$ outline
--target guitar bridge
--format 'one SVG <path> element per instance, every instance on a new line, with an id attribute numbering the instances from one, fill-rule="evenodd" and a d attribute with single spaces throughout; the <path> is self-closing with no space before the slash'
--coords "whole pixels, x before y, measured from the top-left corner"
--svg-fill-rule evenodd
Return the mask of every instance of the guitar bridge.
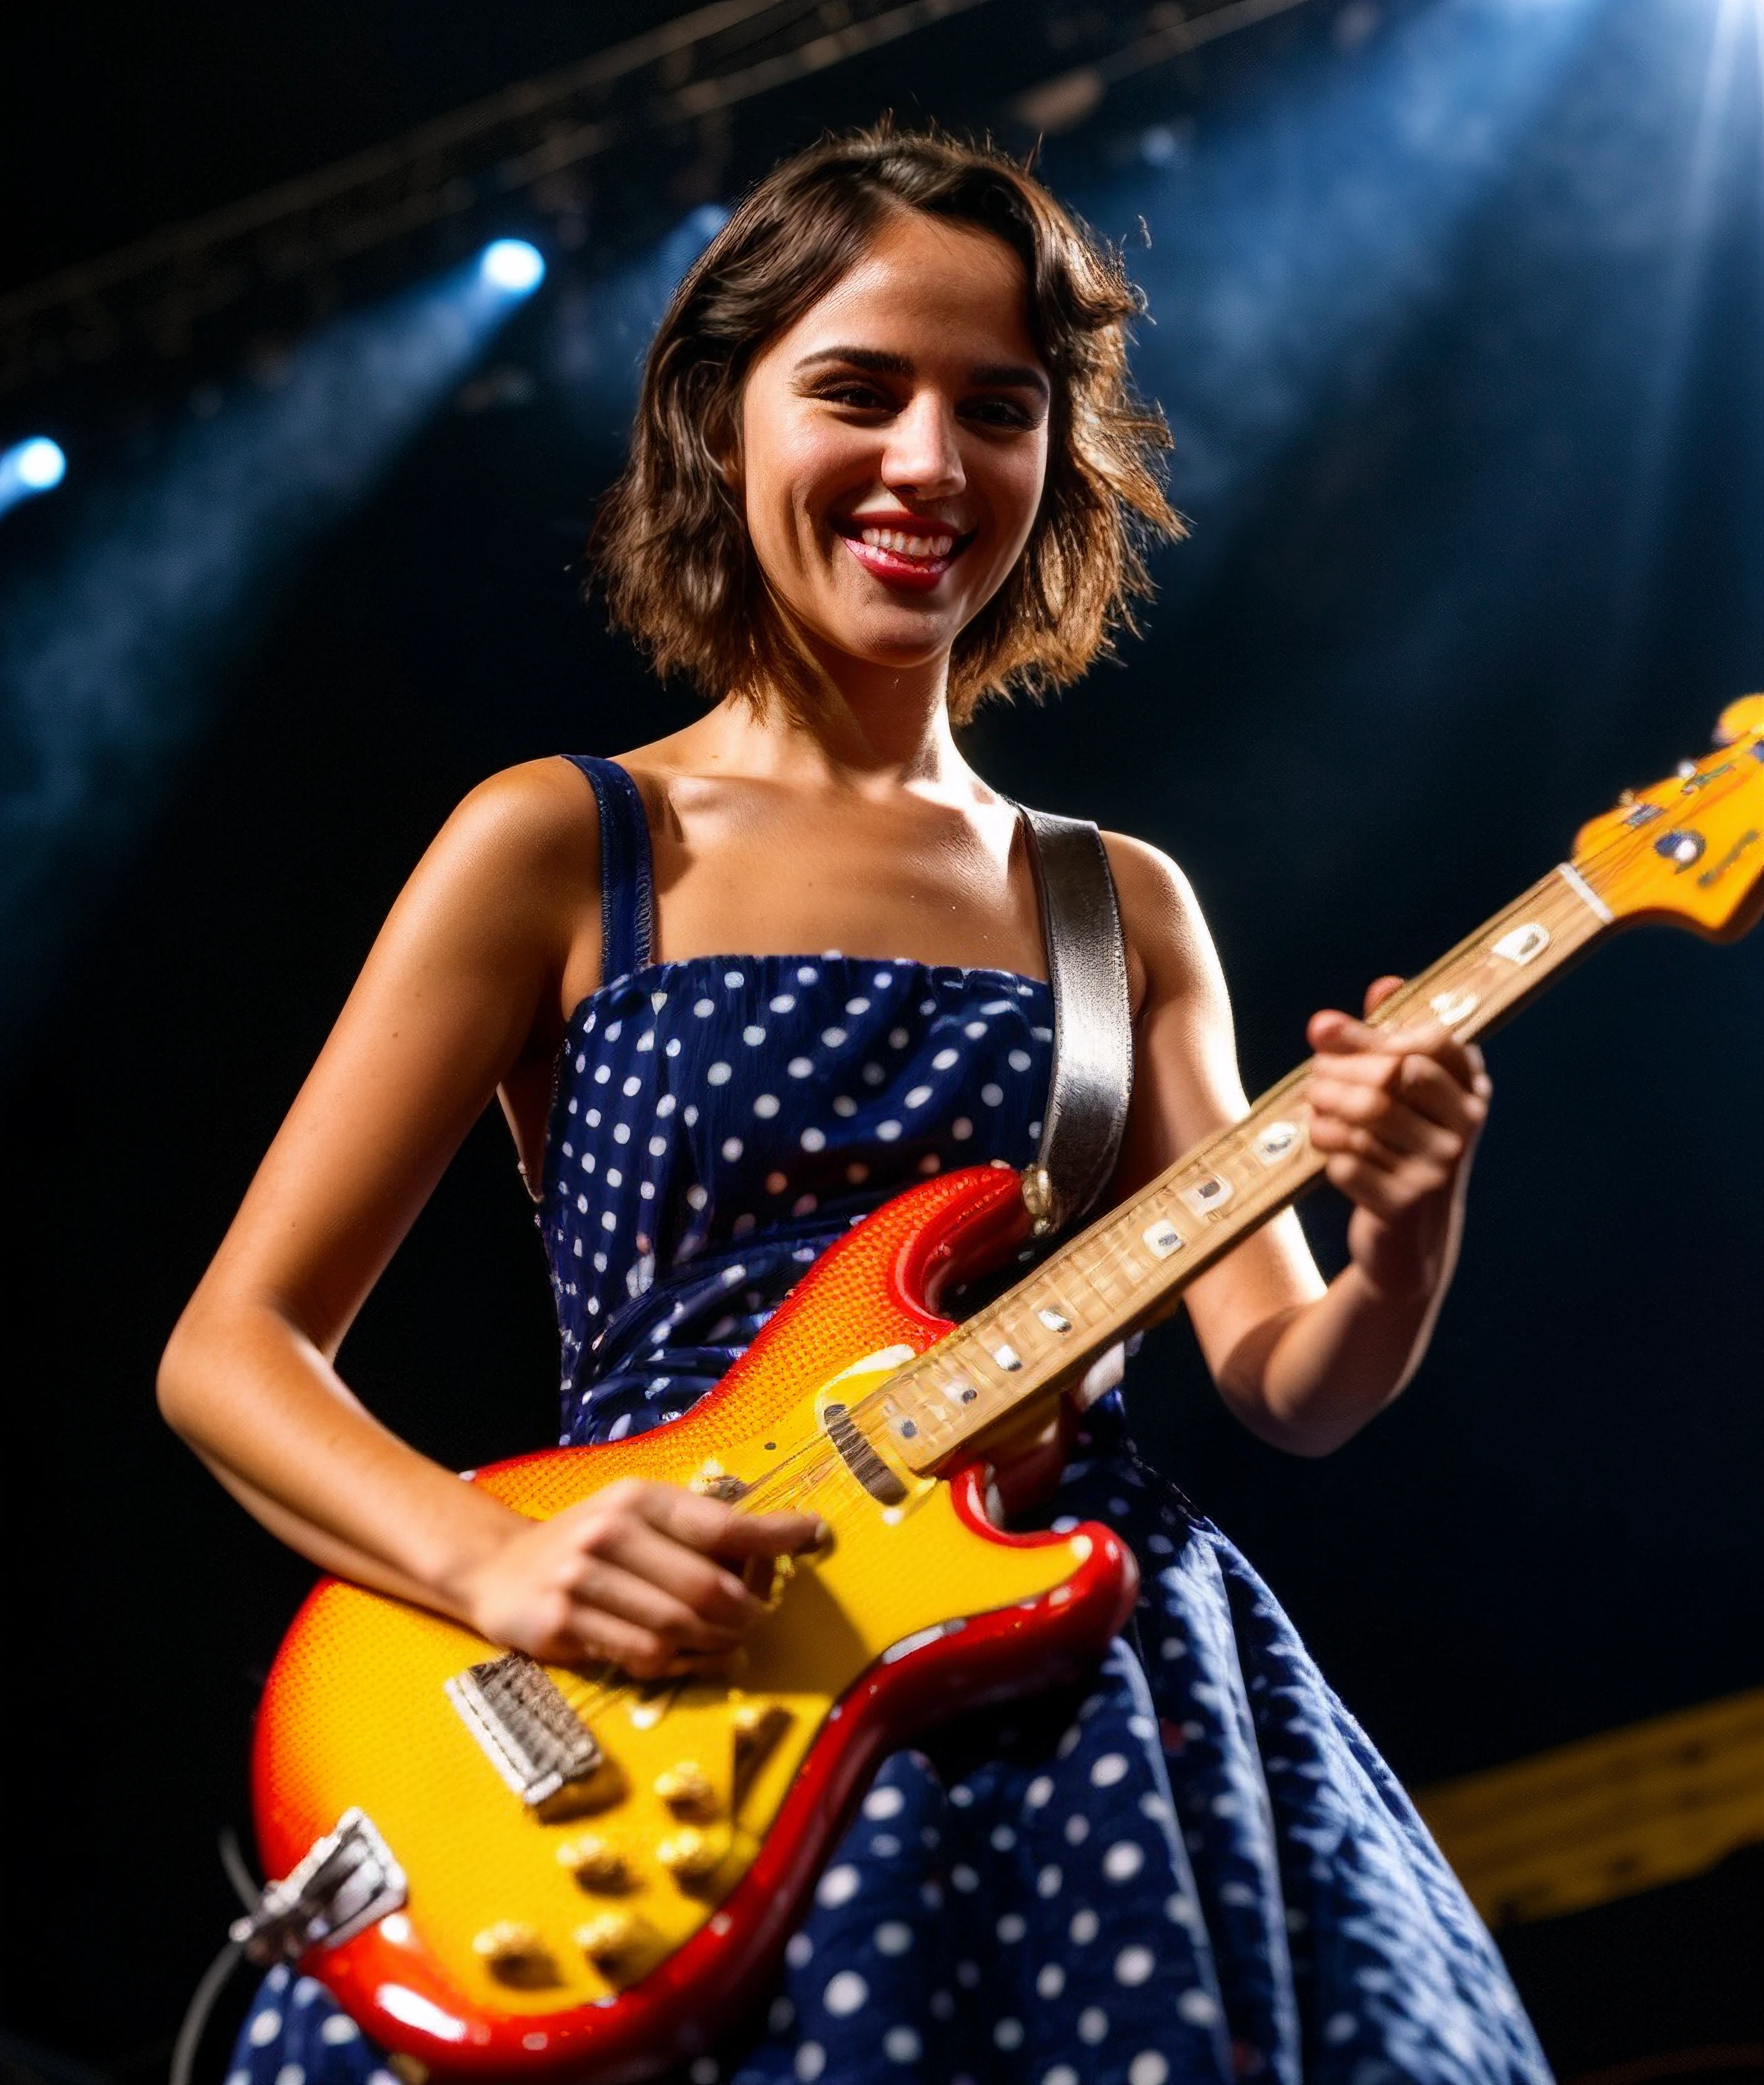
<path id="1" fill-rule="evenodd" d="M 474 1666 L 445 1683 L 445 1691 L 459 1714 L 502 1778 L 531 1811 L 548 1820 L 599 1807 L 599 1792 L 593 1786 L 606 1762 L 601 1747 L 543 1668 L 524 1654 L 513 1653 Z"/>
<path id="2" fill-rule="evenodd" d="M 230 1936 L 253 1961 L 265 1964 L 297 1960 L 316 1945 L 337 1946 L 406 1903 L 406 1878 L 371 1820 L 358 1808 L 346 1811 L 333 1832 L 319 1839 L 286 1878 L 268 1883 L 253 1909 L 231 1924 Z"/>

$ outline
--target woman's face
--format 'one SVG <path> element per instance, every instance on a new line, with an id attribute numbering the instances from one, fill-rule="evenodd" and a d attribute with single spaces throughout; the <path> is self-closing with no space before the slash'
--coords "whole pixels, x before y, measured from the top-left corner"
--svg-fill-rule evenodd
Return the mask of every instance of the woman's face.
<path id="1" fill-rule="evenodd" d="M 765 576 L 817 647 L 876 667 L 908 669 L 938 660 L 1000 584 L 1023 550 L 1038 509 L 1046 469 L 1049 382 L 1027 326 L 1024 269 L 1003 241 L 980 231 L 902 210 L 892 215 L 859 263 L 755 360 L 743 393 L 740 468 L 748 529 Z"/>

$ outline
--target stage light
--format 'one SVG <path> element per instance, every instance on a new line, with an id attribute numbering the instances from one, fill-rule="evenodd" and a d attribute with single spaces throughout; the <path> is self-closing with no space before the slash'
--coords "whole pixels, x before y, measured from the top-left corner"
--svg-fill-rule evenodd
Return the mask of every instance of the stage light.
<path id="1" fill-rule="evenodd" d="M 66 475 L 66 456 L 59 444 L 46 436 L 33 436 L 15 444 L 0 454 L 0 513 L 34 495 L 55 488 Z"/>
<path id="2" fill-rule="evenodd" d="M 486 285 L 513 295 L 524 295 L 536 288 L 545 274 L 545 261 L 537 248 L 525 240 L 504 238 L 495 240 L 485 248 L 479 262 L 480 274 Z"/>

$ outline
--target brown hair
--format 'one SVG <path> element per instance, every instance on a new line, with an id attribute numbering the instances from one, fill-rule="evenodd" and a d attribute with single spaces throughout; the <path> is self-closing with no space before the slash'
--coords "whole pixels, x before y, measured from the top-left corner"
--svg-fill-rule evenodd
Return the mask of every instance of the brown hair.
<path id="1" fill-rule="evenodd" d="M 948 704 L 960 723 L 986 698 L 1062 686 L 1079 677 L 1131 622 L 1130 601 L 1150 592 L 1143 549 L 1148 537 L 1184 533 L 1164 493 L 1160 455 L 1170 444 L 1163 416 L 1133 393 L 1127 369 L 1127 325 L 1142 304 L 1120 261 L 1024 169 L 993 147 L 884 125 L 833 137 L 781 163 L 747 196 L 677 289 L 649 350 L 628 462 L 599 509 L 588 554 L 616 625 L 631 634 L 661 673 L 685 672 L 712 701 L 733 690 L 757 700 L 769 683 L 812 702 L 814 676 L 753 555 L 738 499 L 719 460 L 735 453 L 741 386 L 755 357 L 857 263 L 888 211 L 905 207 L 982 229 L 1003 240 L 1022 259 L 1028 285 L 1028 326 L 1052 380 L 1049 465 L 1040 510 L 1023 554 L 996 593 L 959 635 L 952 659 Z"/>

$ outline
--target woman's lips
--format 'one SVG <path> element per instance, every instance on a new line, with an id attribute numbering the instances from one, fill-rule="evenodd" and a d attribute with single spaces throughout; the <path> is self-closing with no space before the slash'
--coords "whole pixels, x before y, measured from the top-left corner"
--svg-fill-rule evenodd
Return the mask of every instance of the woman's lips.
<path id="1" fill-rule="evenodd" d="M 891 586 L 910 591 L 928 591 L 935 588 L 972 538 L 973 531 L 965 535 L 947 529 L 931 529 L 911 516 L 916 525 L 884 527 L 863 518 L 852 517 L 837 521 L 834 527 L 857 561 L 873 576 Z"/>

